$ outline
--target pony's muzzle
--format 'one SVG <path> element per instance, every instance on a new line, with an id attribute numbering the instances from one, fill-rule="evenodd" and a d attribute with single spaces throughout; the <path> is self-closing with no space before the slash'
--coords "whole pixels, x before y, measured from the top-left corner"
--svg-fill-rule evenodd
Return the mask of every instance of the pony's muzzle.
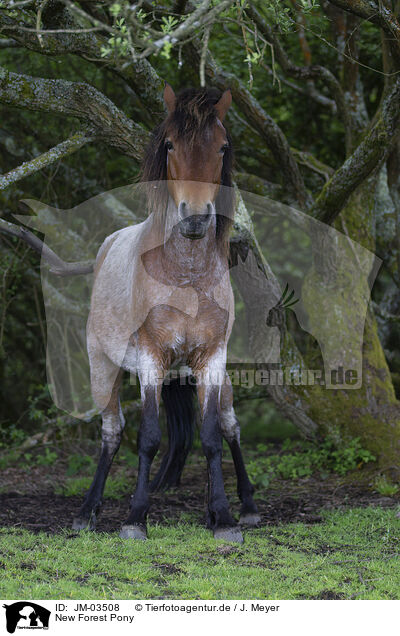
<path id="1" fill-rule="evenodd" d="M 180 219 L 179 226 L 180 233 L 186 238 L 194 240 L 199 239 L 204 237 L 210 225 L 213 208 L 213 204 L 209 201 L 201 211 L 192 209 L 194 208 L 182 200 L 178 208 L 178 213 Z"/>

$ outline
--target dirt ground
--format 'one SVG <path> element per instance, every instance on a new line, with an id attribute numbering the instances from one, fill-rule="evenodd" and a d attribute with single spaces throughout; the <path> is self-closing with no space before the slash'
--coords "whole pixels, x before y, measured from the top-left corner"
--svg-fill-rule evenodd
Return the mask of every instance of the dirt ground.
<path id="1" fill-rule="evenodd" d="M 367 474 L 357 485 L 349 483 L 348 478 L 333 476 L 325 480 L 313 477 L 294 481 L 283 480 L 266 489 L 258 489 L 256 500 L 264 526 L 291 522 L 318 523 L 322 520 L 320 514 L 321 509 L 374 506 L 395 507 L 400 503 L 399 496 L 391 497 L 383 496 L 369 488 Z M 53 494 L 53 486 L 63 478 L 54 468 L 36 466 L 31 469 L 9 468 L 0 474 L 0 527 L 11 526 L 24 528 L 34 532 L 42 531 L 54 533 L 71 527 L 72 520 L 82 502 L 82 496 L 67 496 Z M 181 488 L 152 495 L 152 504 L 149 514 L 149 523 L 170 523 L 181 519 L 183 513 L 190 513 L 190 520 L 203 524 L 207 490 L 205 466 L 194 462 L 185 468 Z M 97 531 L 110 532 L 118 530 L 128 514 L 130 496 L 119 499 L 105 499 L 97 526 Z M 231 462 L 226 462 L 224 468 L 227 493 L 235 516 L 239 514 L 239 504 L 235 491 L 235 477 Z M 135 480 L 134 473 L 127 471 L 126 477 L 133 488 Z"/>

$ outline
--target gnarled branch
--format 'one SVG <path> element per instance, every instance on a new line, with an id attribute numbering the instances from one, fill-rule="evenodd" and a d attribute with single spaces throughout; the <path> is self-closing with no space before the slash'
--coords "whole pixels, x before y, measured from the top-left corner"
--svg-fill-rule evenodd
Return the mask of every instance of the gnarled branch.
<path id="1" fill-rule="evenodd" d="M 343 91 L 338 80 L 330 70 L 320 65 L 298 66 L 292 62 L 283 48 L 279 39 L 254 6 L 250 2 L 246 8 L 246 12 L 256 25 L 258 29 L 263 36 L 273 47 L 275 57 L 285 75 L 302 80 L 312 80 L 319 79 L 328 87 L 337 107 L 338 114 L 347 130 L 349 126 L 348 115 Z"/>
<path id="2" fill-rule="evenodd" d="M 312 200 L 305 187 L 303 179 L 288 142 L 280 127 L 276 123 L 264 110 L 258 102 L 245 87 L 242 82 L 233 75 L 222 70 L 208 54 L 204 71 L 213 84 L 222 90 L 230 87 L 235 104 L 248 120 L 251 125 L 263 138 L 272 152 L 282 172 L 288 188 L 300 206 L 310 206 Z M 198 66 L 200 62 L 201 52 L 201 45 L 197 42 L 191 44 L 189 49 L 190 53 L 195 59 Z"/>
<path id="3" fill-rule="evenodd" d="M 75 31 L 71 33 L 41 33 L 41 43 L 35 32 L 25 31 L 20 27 L 24 26 L 19 20 L 0 13 L 0 32 L 5 25 L 8 29 L 7 33 L 19 45 L 38 53 L 50 56 L 57 56 L 65 54 L 72 54 L 93 62 L 114 72 L 125 81 L 137 94 L 151 116 L 158 118 L 164 113 L 164 107 L 162 97 L 163 82 L 153 67 L 146 59 L 133 61 L 117 59 L 111 61 L 102 58 L 101 50 L 107 43 L 107 38 L 97 33 L 81 33 Z M 68 23 L 79 28 L 71 16 Z"/>
<path id="4" fill-rule="evenodd" d="M 90 135 L 85 129 L 74 134 L 68 139 L 62 142 L 41 155 L 23 163 L 5 175 L 0 175 L 0 190 L 4 189 L 13 183 L 30 175 L 74 152 L 95 139 L 94 135 Z"/>
<path id="5" fill-rule="evenodd" d="M 102 93 L 88 84 L 81 82 L 74 82 L 63 80 L 49 80 L 10 72 L 0 66 L 0 103 L 35 111 L 50 112 L 64 116 L 68 115 L 76 117 L 92 127 L 95 135 L 100 135 L 103 141 L 116 148 L 123 153 L 137 160 L 141 159 L 143 149 L 148 140 L 148 133 L 140 126 L 131 120 L 120 110 Z"/>
<path id="6" fill-rule="evenodd" d="M 389 37 L 393 44 L 394 49 L 397 51 L 397 56 L 400 56 L 400 23 L 395 15 L 388 7 L 386 3 L 380 1 L 376 2 L 372 0 L 328 0 L 334 5 L 344 10 L 369 21 L 381 28 Z"/>
<path id="7" fill-rule="evenodd" d="M 16 48 L 20 48 L 21 44 L 12 39 L 8 39 L 4 38 L 0 40 L 0 49 Z"/>
<path id="8" fill-rule="evenodd" d="M 93 262 L 82 262 L 70 263 L 64 261 L 40 239 L 34 234 L 25 228 L 6 221 L 0 218 L 0 232 L 17 237 L 21 239 L 42 256 L 50 265 L 50 271 L 59 276 L 66 276 L 83 274 L 87 274 L 93 272 Z"/>
<path id="9" fill-rule="evenodd" d="M 371 173 L 379 164 L 387 158 L 399 133 L 400 123 L 400 77 L 384 101 L 376 118 L 376 122 L 352 154 L 334 174 L 325 186 L 316 201 L 315 205 L 311 211 L 317 219 L 329 224 L 333 222 L 352 193 Z"/>

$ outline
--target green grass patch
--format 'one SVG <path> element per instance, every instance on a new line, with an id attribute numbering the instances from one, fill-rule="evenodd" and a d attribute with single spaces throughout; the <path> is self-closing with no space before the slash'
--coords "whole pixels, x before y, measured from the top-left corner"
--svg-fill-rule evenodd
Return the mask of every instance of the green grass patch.
<path id="1" fill-rule="evenodd" d="M 33 534 L 23 529 L 0 529 L 0 596 L 5 599 L 18 598 L 45 599 L 127 599 L 132 598 L 227 599 L 302 599 L 325 598 L 362 599 L 398 599 L 400 594 L 399 522 L 393 509 L 369 508 L 354 508 L 343 511 L 322 511 L 323 523 L 311 525 L 298 523 L 264 527 L 245 531 L 245 543 L 241 546 L 214 541 L 210 532 L 197 525 L 186 523 L 165 526 L 155 525 L 149 527 L 149 540 L 145 542 L 124 541 L 116 533 L 108 534 L 84 532 L 78 535 L 66 531 L 58 535 Z"/>
<path id="2" fill-rule="evenodd" d="M 394 484 L 388 479 L 386 475 L 379 475 L 375 481 L 375 490 L 384 496 L 392 496 L 396 494 L 399 490 L 399 484 Z"/>
<path id="3" fill-rule="evenodd" d="M 67 496 L 84 495 L 88 490 L 93 480 L 93 476 L 78 476 L 80 477 L 66 478 L 62 486 L 55 486 L 54 490 L 55 494 Z M 106 483 L 104 493 L 105 498 L 119 499 L 132 490 L 132 484 L 124 476 L 116 477 L 109 476 Z"/>

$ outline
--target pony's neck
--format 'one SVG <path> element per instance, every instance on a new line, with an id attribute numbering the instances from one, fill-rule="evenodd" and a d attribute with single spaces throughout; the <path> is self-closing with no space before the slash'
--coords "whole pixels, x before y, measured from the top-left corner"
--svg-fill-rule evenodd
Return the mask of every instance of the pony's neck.
<path id="1" fill-rule="evenodd" d="M 180 231 L 178 225 L 174 226 L 169 237 L 164 244 L 163 255 L 165 259 L 171 259 L 176 263 L 181 262 L 187 264 L 190 260 L 192 267 L 197 267 L 202 270 L 209 267 L 213 267 L 220 256 L 216 238 L 215 216 L 213 218 L 210 225 L 204 237 L 200 239 L 194 240 L 184 237 Z"/>

